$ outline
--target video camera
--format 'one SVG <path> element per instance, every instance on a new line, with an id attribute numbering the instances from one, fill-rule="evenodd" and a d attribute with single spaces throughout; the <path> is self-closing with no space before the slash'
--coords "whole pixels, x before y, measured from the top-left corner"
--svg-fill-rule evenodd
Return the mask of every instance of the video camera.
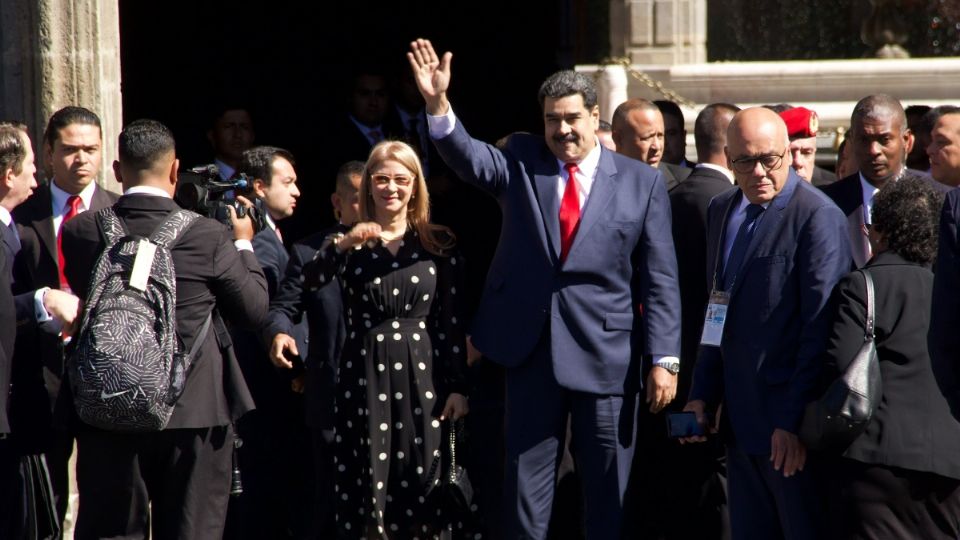
<path id="1" fill-rule="evenodd" d="M 253 222 L 255 233 L 264 229 L 265 222 L 259 199 L 251 198 L 255 206 L 248 208 L 236 200 L 236 191 L 246 191 L 252 183 L 246 175 L 241 173 L 236 180 L 223 181 L 220 177 L 217 167 L 213 164 L 193 168 L 179 173 L 174 199 L 180 207 L 196 212 L 203 216 L 215 219 L 231 227 L 227 207 L 233 207 L 238 217 L 242 218 L 248 214 Z"/>

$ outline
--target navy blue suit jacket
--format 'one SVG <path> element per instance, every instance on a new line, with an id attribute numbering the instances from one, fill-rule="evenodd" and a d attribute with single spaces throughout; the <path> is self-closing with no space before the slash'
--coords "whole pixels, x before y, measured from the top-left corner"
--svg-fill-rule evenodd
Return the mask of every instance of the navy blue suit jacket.
<path id="1" fill-rule="evenodd" d="M 933 370 L 938 384 L 949 404 L 954 417 L 960 419 L 960 355 L 960 190 L 955 189 L 947 193 L 940 220 L 939 243 L 933 286 L 931 320 L 928 345 Z"/>
<path id="2" fill-rule="evenodd" d="M 680 355 L 680 303 L 667 190 L 655 169 L 602 148 L 595 180 L 582 213 L 576 236 L 565 262 L 560 263 L 559 198 L 556 187 L 561 168 L 542 137 L 522 134 L 511 135 L 503 150 L 471 138 L 458 120 L 453 133 L 434 142 L 445 161 L 458 176 L 494 194 L 503 210 L 502 232 L 472 327 L 473 344 L 490 358 L 506 366 L 519 366 L 530 356 L 548 325 L 555 377 L 562 387 L 608 396 L 634 392 L 642 384 L 639 367 L 643 355 Z M 637 315 L 641 304 L 644 316 Z"/>
<path id="3" fill-rule="evenodd" d="M 304 286 L 303 267 L 312 261 L 332 234 L 347 231 L 346 227 L 339 225 L 308 237 L 292 245 L 288 264 L 278 290 L 271 300 L 268 322 L 264 330 L 264 339 L 269 342 L 277 333 L 285 333 L 295 338 L 307 369 L 306 380 L 306 421 L 312 428 L 333 429 L 334 393 L 338 360 L 345 336 L 341 290 L 338 282 L 334 280 L 312 290 Z M 294 328 L 303 324 L 303 317 L 307 318 L 309 349 L 301 348 L 301 340 Z"/>
<path id="4" fill-rule="evenodd" d="M 852 264 L 844 214 L 829 198 L 791 171 L 783 189 L 763 213 L 732 289 L 721 347 L 701 345 L 690 396 L 690 400 L 703 400 L 713 409 L 723 400 L 725 424 L 729 422 L 736 444 L 745 452 L 755 455 L 769 454 L 771 435 L 776 427 L 796 434 L 806 403 L 814 398 L 831 317 L 828 305 L 834 285 L 848 272 Z M 731 212 L 735 211 L 742 198 L 742 192 L 736 188 L 713 198 L 708 211 L 707 232 L 708 287 L 713 287 L 714 269 L 722 266 L 724 232 Z"/>
<path id="5" fill-rule="evenodd" d="M 261 327 L 253 330 L 232 329 L 236 354 L 258 409 L 266 411 L 284 407 L 289 399 L 291 392 L 286 370 L 279 370 L 272 365 L 268 357 L 270 342 L 262 329 L 269 325 L 265 324 Z M 268 295 L 271 300 L 277 295 L 289 258 L 286 249 L 274 230 L 268 226 L 255 235 L 252 241 L 254 253 L 266 279 Z M 307 355 L 306 327 L 305 320 L 303 325 L 294 325 L 288 333 L 296 339 L 299 351 L 303 355 Z"/>

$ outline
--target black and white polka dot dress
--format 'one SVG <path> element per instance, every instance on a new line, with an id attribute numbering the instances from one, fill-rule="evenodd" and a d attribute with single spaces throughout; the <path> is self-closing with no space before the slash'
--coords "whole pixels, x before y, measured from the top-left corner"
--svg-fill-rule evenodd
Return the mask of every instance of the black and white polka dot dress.
<path id="1" fill-rule="evenodd" d="M 425 507 L 425 487 L 431 464 L 442 446 L 439 415 L 450 392 L 465 393 L 463 375 L 465 362 L 464 337 L 455 309 L 462 262 L 455 257 L 438 257 L 423 249 L 415 230 L 407 232 L 395 257 L 380 243 L 335 257 L 346 306 L 347 338 L 340 361 L 335 405 L 336 517 L 339 537 L 353 539 L 424 539 L 437 537 L 435 509 Z"/>

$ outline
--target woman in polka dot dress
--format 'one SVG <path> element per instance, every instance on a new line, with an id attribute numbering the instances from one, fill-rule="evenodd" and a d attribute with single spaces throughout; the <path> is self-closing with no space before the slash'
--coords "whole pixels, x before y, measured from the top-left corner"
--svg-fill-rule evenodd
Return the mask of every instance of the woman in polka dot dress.
<path id="1" fill-rule="evenodd" d="M 362 221 L 344 235 L 330 240 L 322 276 L 328 279 L 340 278 L 346 310 L 347 338 L 340 361 L 335 409 L 336 517 L 339 538 L 355 539 L 423 539 L 439 537 L 437 509 L 426 507 L 424 498 L 433 459 L 441 453 L 441 420 L 460 417 L 468 413 L 464 387 L 465 345 L 456 306 L 458 277 L 463 263 L 452 253 L 453 235 L 447 229 L 429 224 L 429 198 L 416 152 L 402 142 L 386 141 L 373 148 L 360 187 Z"/>

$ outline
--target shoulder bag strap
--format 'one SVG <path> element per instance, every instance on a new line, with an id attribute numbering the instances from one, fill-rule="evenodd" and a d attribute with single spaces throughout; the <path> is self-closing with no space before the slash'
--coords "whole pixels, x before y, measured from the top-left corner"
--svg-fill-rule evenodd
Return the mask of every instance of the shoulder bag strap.
<path id="1" fill-rule="evenodd" d="M 863 276 L 865 280 L 866 292 L 866 309 L 867 309 L 865 325 L 865 333 L 864 337 L 865 341 L 871 341 L 875 339 L 875 295 L 874 284 L 870 272 L 865 269 L 858 270 Z"/>

